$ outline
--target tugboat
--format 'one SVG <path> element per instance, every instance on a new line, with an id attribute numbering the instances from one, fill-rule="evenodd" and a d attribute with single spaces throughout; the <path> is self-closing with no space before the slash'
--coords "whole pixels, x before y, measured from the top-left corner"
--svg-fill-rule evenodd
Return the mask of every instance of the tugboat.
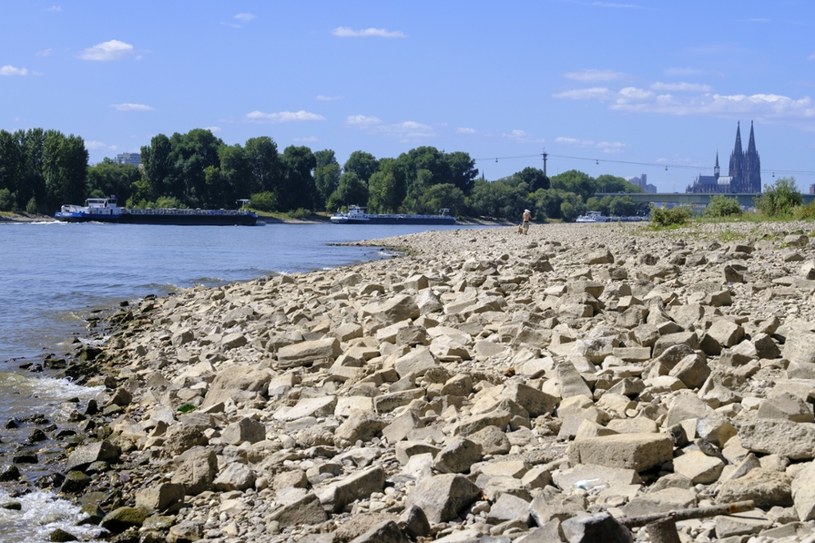
<path id="1" fill-rule="evenodd" d="M 411 225 L 456 225 L 456 218 L 448 214 L 450 209 L 445 208 L 440 210 L 439 214 L 370 214 L 365 211 L 365 208 L 355 205 L 350 205 L 347 212 L 342 212 L 338 211 L 330 217 L 330 221 L 335 224 L 388 224 Z"/>
<path id="2" fill-rule="evenodd" d="M 88 198 L 83 206 L 71 204 L 63 205 L 55 215 L 56 220 L 66 222 L 97 222 L 127 224 L 180 225 L 239 225 L 252 226 L 257 224 L 257 214 L 246 209 L 232 210 L 223 210 L 160 208 L 155 209 L 143 208 L 125 208 L 119 207 L 115 196 L 101 198 Z"/>

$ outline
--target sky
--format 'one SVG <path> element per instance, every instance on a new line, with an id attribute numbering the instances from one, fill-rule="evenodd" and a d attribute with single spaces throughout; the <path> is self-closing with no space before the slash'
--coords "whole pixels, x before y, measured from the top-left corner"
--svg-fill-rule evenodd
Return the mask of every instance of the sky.
<path id="1" fill-rule="evenodd" d="M 794 177 L 804 193 L 815 183 L 815 4 L 810 0 L 681 1 L 486 0 L 324 0 L 146 1 L 131 3 L 91 0 L 0 0 L 0 130 L 53 129 L 83 137 L 92 164 L 124 152 L 137 152 L 155 136 L 206 127 L 229 145 L 244 144 L 251 137 L 270 136 L 281 151 L 291 145 L 333 150 L 341 165 L 353 151 L 366 151 L 378 158 L 395 157 L 421 145 L 469 153 L 486 180 L 495 180 L 529 167 L 543 168 L 544 152 L 548 176 L 576 169 L 595 177 L 605 173 L 626 178 L 643 175 L 662 192 L 683 192 L 697 175 L 712 175 L 717 152 L 725 174 L 739 122 L 745 151 L 752 122 L 765 186 L 782 177 Z"/>

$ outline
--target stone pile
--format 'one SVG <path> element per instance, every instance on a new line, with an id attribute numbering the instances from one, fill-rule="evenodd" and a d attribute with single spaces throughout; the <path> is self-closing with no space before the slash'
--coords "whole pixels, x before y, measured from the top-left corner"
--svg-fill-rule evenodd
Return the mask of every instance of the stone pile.
<path id="1" fill-rule="evenodd" d="M 148 298 L 116 315 L 121 325 L 96 360 L 109 394 L 100 404 L 98 439 L 77 446 L 69 457 L 69 476 L 80 489 L 83 477 L 103 478 L 118 498 L 100 501 L 102 524 L 122 541 L 301 542 L 305 543 L 649 541 L 646 530 L 623 527 L 626 517 L 749 500 L 756 506 L 745 513 L 679 521 L 677 528 L 683 541 L 798 541 L 815 538 L 815 310 L 815 250 L 807 224 L 700 225 L 672 232 L 654 232 L 638 224 L 537 225 L 524 237 L 507 228 L 430 232 L 375 242 L 405 251 L 407 256 L 301 275 L 282 275 L 216 288 L 194 288 L 163 299 Z"/>

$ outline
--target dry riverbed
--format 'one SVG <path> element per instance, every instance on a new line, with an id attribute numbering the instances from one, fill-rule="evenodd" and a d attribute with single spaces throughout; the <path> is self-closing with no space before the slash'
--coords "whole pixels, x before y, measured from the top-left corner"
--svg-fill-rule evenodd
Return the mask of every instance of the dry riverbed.
<path id="1" fill-rule="evenodd" d="M 108 387 L 97 406 L 76 405 L 77 417 L 87 417 L 83 435 L 70 445 L 62 491 L 78 496 L 116 541 L 309 542 L 313 543 L 439 541 L 451 542 L 660 541 L 657 532 L 635 526 L 634 517 L 668 510 L 716 511 L 715 505 L 741 503 L 745 513 L 694 516 L 676 524 L 682 541 L 799 541 L 815 535 L 815 336 L 813 314 L 815 249 L 807 223 L 697 225 L 674 231 L 655 232 L 640 224 L 533 225 L 527 237 L 508 227 L 421 233 L 372 242 L 402 251 L 406 256 L 308 274 L 272 277 L 215 288 L 194 288 L 163 299 L 150 298 L 117 313 L 107 345 L 72 362 L 89 383 Z"/>

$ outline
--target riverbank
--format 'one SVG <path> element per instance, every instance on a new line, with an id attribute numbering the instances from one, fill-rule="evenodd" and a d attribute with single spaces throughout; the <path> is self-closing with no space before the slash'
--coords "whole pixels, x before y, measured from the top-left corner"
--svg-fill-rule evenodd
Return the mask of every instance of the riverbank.
<path id="1" fill-rule="evenodd" d="M 527 237 L 510 228 L 429 232 L 374 241 L 406 256 L 306 274 L 281 275 L 215 288 L 196 288 L 124 308 L 112 319 L 112 334 L 103 349 L 82 351 L 87 385 L 106 385 L 108 393 L 98 406 L 76 406 L 91 422 L 71 447 L 64 491 L 80 494 L 120 541 L 358 541 L 472 541 L 489 536 L 515 541 L 590 541 L 573 535 L 603 529 L 594 540 L 629 537 L 617 521 L 641 514 L 750 500 L 757 506 L 746 515 L 682 521 L 679 531 L 693 541 L 712 541 L 754 533 L 794 541 L 813 533 L 815 428 L 810 394 L 815 390 L 814 311 L 815 253 L 808 223 L 699 225 L 665 233 L 630 224 L 532 226 Z"/>

